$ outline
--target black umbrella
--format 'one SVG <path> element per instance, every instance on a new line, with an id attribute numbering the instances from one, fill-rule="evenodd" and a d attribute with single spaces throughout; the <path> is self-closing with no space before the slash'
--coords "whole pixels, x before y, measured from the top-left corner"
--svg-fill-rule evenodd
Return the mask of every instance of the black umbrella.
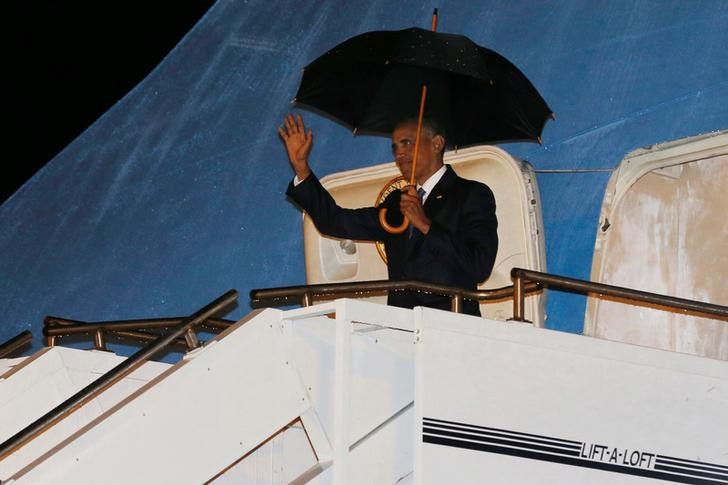
<path id="1" fill-rule="evenodd" d="M 295 100 L 297 105 L 322 114 L 348 126 L 355 132 L 389 136 L 398 122 L 416 117 L 418 124 L 410 185 L 414 184 L 414 175 L 423 116 L 437 122 L 444 130 L 445 138 L 450 146 L 459 147 L 476 144 L 512 141 L 539 141 L 544 124 L 552 112 L 538 92 L 521 71 L 500 54 L 480 46 L 464 36 L 434 32 L 438 16 L 435 9 L 431 31 L 415 28 L 396 31 L 373 31 L 356 36 L 336 46 L 306 66 Z M 390 233 L 402 233 L 408 225 L 406 217 L 401 227 L 392 227 L 386 220 L 387 208 L 380 210 L 380 223 Z"/>
<path id="2" fill-rule="evenodd" d="M 422 87 L 427 84 L 428 92 L 424 116 L 435 120 L 443 126 L 449 146 L 460 147 L 477 144 L 513 141 L 540 141 L 542 130 L 552 111 L 526 76 L 508 60 L 496 52 L 478 45 L 465 36 L 441 33 L 416 28 L 397 31 L 373 31 L 356 36 L 336 46 L 306 66 L 295 100 L 297 105 L 334 119 L 358 133 L 389 136 L 398 121 L 417 117 Z"/>

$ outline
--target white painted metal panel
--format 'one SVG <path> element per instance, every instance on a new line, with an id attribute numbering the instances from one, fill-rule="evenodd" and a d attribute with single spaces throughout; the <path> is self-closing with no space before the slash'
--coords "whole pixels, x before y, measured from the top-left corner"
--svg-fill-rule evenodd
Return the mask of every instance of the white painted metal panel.
<path id="1" fill-rule="evenodd" d="M 282 485 L 290 483 L 307 471 L 318 460 L 309 442 L 306 432 L 299 422 L 286 428 L 266 443 L 252 452 L 212 481 L 215 485 L 260 485 L 264 484 L 277 485 Z"/>
<path id="2" fill-rule="evenodd" d="M 0 359 L 0 381 L 5 378 L 5 374 L 10 372 L 14 368 L 20 365 L 24 361 L 29 357 L 27 356 L 20 356 L 22 357 L 6 358 Z"/>
<path id="3" fill-rule="evenodd" d="M 492 479 L 504 484 L 541 483 L 591 483 L 618 484 L 639 482 L 658 483 L 660 479 L 680 480 L 716 477 L 728 480 L 728 367 L 726 362 L 531 327 L 523 324 L 495 322 L 428 309 L 416 309 L 416 321 L 419 331 L 416 346 L 416 416 L 418 433 L 415 444 L 415 478 L 418 484 L 479 483 Z M 680 468 L 681 472 L 672 474 L 669 468 Z"/>
<path id="4" fill-rule="evenodd" d="M 123 361 L 124 357 L 108 352 L 82 350 L 62 347 L 44 348 L 24 360 L 3 376 L 0 385 L 0 441 L 5 441 L 85 387 L 106 372 Z M 0 461 L 0 479 L 10 476 L 96 418 L 168 368 L 169 364 L 149 361 L 91 401 L 11 455 Z"/>
<path id="5" fill-rule="evenodd" d="M 314 478 L 314 483 L 392 483 L 412 472 L 412 455 L 411 438 L 413 431 L 412 408 L 414 389 L 412 311 L 349 299 L 341 299 L 311 307 L 287 312 L 284 317 L 288 345 L 322 426 L 333 447 L 333 466 Z"/>

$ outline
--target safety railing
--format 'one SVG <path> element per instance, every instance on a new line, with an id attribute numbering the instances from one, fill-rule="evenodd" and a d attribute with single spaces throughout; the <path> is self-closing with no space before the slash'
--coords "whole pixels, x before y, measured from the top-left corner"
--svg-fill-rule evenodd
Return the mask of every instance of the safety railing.
<path id="1" fill-rule="evenodd" d="M 180 324 L 185 317 L 175 317 L 91 322 L 87 322 L 51 316 L 47 316 L 44 320 L 43 334 L 46 338 L 46 345 L 51 347 L 57 344 L 57 338 L 83 335 L 92 336 L 94 343 L 94 348 L 98 350 L 107 350 L 107 342 L 111 339 L 118 341 L 136 343 L 146 343 L 157 339 L 162 333 L 166 332 Z M 212 333 L 218 333 L 232 325 L 235 321 L 218 318 L 208 318 L 189 330 L 186 334 L 171 342 L 170 347 L 183 348 L 187 351 L 195 349 L 201 345 L 197 332 L 202 331 L 208 331 Z"/>
<path id="2" fill-rule="evenodd" d="M 160 335 L 148 344 L 47 413 L 4 442 L 0 446 L 0 461 L 44 432 L 52 426 L 96 397 L 111 386 L 141 366 L 149 359 L 163 350 L 176 340 L 202 322 L 207 320 L 233 304 L 237 300 L 238 292 L 234 290 L 230 290 L 188 317 L 185 318 L 167 334 Z"/>
<path id="3" fill-rule="evenodd" d="M 26 330 L 13 337 L 0 345 L 0 358 L 4 358 L 9 357 L 20 350 L 31 344 L 32 340 L 32 333 Z"/>
<path id="4" fill-rule="evenodd" d="M 462 310 L 462 303 L 464 299 L 485 302 L 501 301 L 512 298 L 514 293 L 513 286 L 484 290 L 468 290 L 451 286 L 433 284 L 410 280 L 404 281 L 375 280 L 360 282 L 293 286 L 264 289 L 255 289 L 250 292 L 250 301 L 253 308 L 294 305 L 309 306 L 317 299 L 328 299 L 344 297 L 359 297 L 386 294 L 387 292 L 408 290 L 444 296 L 451 298 L 451 310 L 459 314 Z M 541 290 L 541 286 L 537 283 L 523 285 L 522 291 L 526 294 L 534 293 Z"/>
<path id="5" fill-rule="evenodd" d="M 639 303 L 655 305 L 671 310 L 677 310 L 708 316 L 719 317 L 723 319 L 728 319 L 728 307 L 724 306 L 659 294 L 622 287 L 582 280 L 519 268 L 513 268 L 511 274 L 514 284 L 513 288 L 514 320 L 524 321 L 524 301 L 528 288 L 535 283 L 542 285 L 546 288 L 550 288 L 574 292 L 601 298 L 608 297 L 626 300 L 632 303 Z"/>
<path id="6" fill-rule="evenodd" d="M 431 284 L 415 281 L 395 281 L 381 280 L 360 282 L 304 285 L 251 290 L 250 295 L 251 306 L 255 308 L 270 306 L 302 305 L 307 306 L 312 305 L 315 299 L 330 299 L 348 296 L 359 297 L 396 291 L 408 290 L 436 294 L 452 298 L 451 311 L 461 312 L 463 299 L 485 302 L 499 301 L 513 299 L 513 320 L 525 322 L 525 297 L 548 288 L 579 293 L 589 296 L 619 298 L 635 303 L 656 305 L 669 309 L 728 319 L 728 307 L 724 306 L 583 280 L 514 267 L 511 273 L 514 285 L 490 290 L 467 290 L 455 287 Z"/>

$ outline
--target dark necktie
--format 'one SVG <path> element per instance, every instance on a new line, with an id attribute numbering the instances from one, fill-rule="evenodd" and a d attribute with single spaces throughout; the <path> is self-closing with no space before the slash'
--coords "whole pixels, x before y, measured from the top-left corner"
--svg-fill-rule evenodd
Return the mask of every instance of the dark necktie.
<path id="1" fill-rule="evenodd" d="M 421 187 L 417 189 L 417 192 L 420 198 L 423 202 L 424 205 L 424 197 L 426 193 L 426 191 Z M 410 223 L 408 230 L 409 228 L 408 237 L 411 239 L 414 233 L 414 226 Z"/>

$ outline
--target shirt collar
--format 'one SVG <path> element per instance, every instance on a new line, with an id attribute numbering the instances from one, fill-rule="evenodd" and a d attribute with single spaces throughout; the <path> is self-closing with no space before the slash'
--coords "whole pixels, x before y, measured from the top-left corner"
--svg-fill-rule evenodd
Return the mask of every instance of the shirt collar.
<path id="1" fill-rule="evenodd" d="M 428 197 L 434 188 L 440 180 L 446 171 L 446 167 L 444 164 L 440 169 L 430 176 L 420 187 L 425 190 L 425 194 L 423 198 L 423 203 Z"/>

